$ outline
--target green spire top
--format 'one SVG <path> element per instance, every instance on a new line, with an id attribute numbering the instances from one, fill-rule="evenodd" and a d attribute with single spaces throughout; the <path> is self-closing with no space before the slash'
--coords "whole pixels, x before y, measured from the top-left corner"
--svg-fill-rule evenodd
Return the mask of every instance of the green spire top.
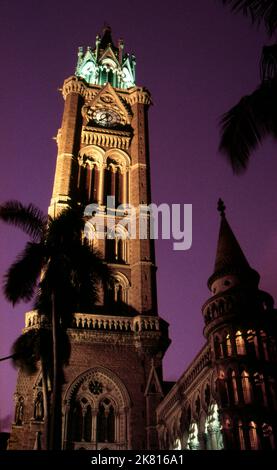
<path id="1" fill-rule="evenodd" d="M 109 82 L 113 86 L 118 88 L 127 89 L 135 86 L 135 71 L 136 61 L 134 55 L 124 54 L 124 44 L 122 39 L 119 39 L 117 47 L 113 43 L 111 27 L 106 25 L 103 30 L 102 37 L 97 34 L 94 48 L 88 47 L 86 51 L 84 52 L 82 47 L 79 47 L 78 53 L 78 57 L 75 75 L 78 77 L 82 78 L 89 84 L 104 85 Z"/>

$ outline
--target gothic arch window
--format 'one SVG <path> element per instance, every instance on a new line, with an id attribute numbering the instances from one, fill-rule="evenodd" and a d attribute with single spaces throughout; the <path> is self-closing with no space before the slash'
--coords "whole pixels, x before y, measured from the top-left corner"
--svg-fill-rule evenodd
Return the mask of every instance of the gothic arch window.
<path id="1" fill-rule="evenodd" d="M 111 150 L 106 153 L 106 164 L 104 180 L 104 185 L 105 205 L 110 206 L 113 201 L 115 205 L 115 208 L 122 204 L 128 204 L 129 200 L 129 175 L 130 161 L 129 157 L 125 152 L 118 150 Z M 111 196 L 115 199 L 111 200 L 109 205 L 106 197 Z"/>
<path id="2" fill-rule="evenodd" d="M 83 397 L 76 400 L 73 408 L 72 419 L 73 441 L 82 442 L 80 441 L 91 442 L 92 426 L 92 409 L 90 404 L 87 398 Z"/>
<path id="3" fill-rule="evenodd" d="M 268 339 L 268 343 L 269 355 L 270 359 L 275 361 L 277 356 L 277 352 L 276 343 L 275 339 L 271 336 L 270 335 Z"/>
<path id="4" fill-rule="evenodd" d="M 211 390 L 209 384 L 207 384 L 204 391 L 204 400 L 206 407 L 209 407 L 211 399 Z"/>
<path id="5" fill-rule="evenodd" d="M 257 340 L 256 332 L 253 330 L 248 330 L 247 333 L 246 337 L 247 351 L 249 356 L 255 357 L 259 357 L 258 343 Z"/>
<path id="6" fill-rule="evenodd" d="M 267 450 L 271 450 L 275 448 L 274 442 L 274 438 L 272 426 L 269 424 L 264 422 L 261 427 L 262 431 L 263 447 L 263 449 Z"/>
<path id="7" fill-rule="evenodd" d="M 237 354 L 241 355 L 245 355 L 246 353 L 245 347 L 245 343 L 243 338 L 242 333 L 240 330 L 238 330 L 235 335 L 235 339 Z"/>
<path id="8" fill-rule="evenodd" d="M 34 419 L 37 421 L 42 421 L 44 417 L 44 408 L 43 399 L 43 395 L 42 391 L 38 391 L 34 404 Z"/>
<path id="9" fill-rule="evenodd" d="M 108 446 L 111 449 L 126 449 L 128 445 L 127 439 L 129 426 L 129 412 L 131 404 L 129 395 L 127 389 L 118 376 L 108 369 L 101 367 L 95 367 L 84 372 L 77 377 L 68 387 L 65 393 L 64 398 L 65 407 L 64 410 L 64 448 L 69 449 L 79 449 L 81 444 L 84 449 L 98 449 Z M 103 445 L 98 447 L 98 443 Z"/>
<path id="10" fill-rule="evenodd" d="M 249 434 L 250 446 L 251 450 L 258 450 L 259 448 L 259 443 L 257 431 L 257 426 L 255 422 L 251 421 L 249 424 Z"/>
<path id="11" fill-rule="evenodd" d="M 96 246 L 96 232 L 95 228 L 92 223 L 90 223 L 89 221 L 85 223 L 83 237 L 86 241 L 91 247 Z"/>
<path id="12" fill-rule="evenodd" d="M 99 190 L 100 170 L 98 165 L 95 161 L 87 160 L 88 161 L 84 164 L 79 165 L 78 184 L 79 194 L 81 198 L 86 204 L 95 203 L 99 203 Z"/>
<path id="13" fill-rule="evenodd" d="M 262 330 L 260 330 L 260 336 L 262 344 L 262 346 L 264 358 L 267 362 L 269 360 L 268 351 L 267 341 L 267 337 L 266 333 Z"/>
<path id="14" fill-rule="evenodd" d="M 267 399 L 263 375 L 257 372 L 253 374 L 254 392 L 255 398 L 258 404 L 259 403 L 261 405 L 266 405 L 267 403 Z"/>
<path id="15" fill-rule="evenodd" d="M 277 401 L 276 384 L 275 379 L 273 377 L 269 377 L 268 380 L 270 392 L 271 398 L 272 403 L 275 410 L 277 409 Z"/>
<path id="16" fill-rule="evenodd" d="M 244 401 L 246 404 L 251 403 L 252 398 L 251 395 L 251 386 L 250 382 L 249 375 L 244 369 L 241 374 L 241 379 L 242 389 Z"/>
<path id="17" fill-rule="evenodd" d="M 114 281 L 110 287 L 107 291 L 107 304 L 122 303 L 128 303 L 128 291 L 130 287 L 130 285 L 129 281 L 126 276 L 125 276 L 121 273 L 117 273 L 112 277 L 114 277 Z"/>
<path id="18" fill-rule="evenodd" d="M 222 345 L 223 351 L 223 355 L 228 357 L 232 355 L 232 351 L 231 338 L 229 333 L 226 333 L 226 334 L 223 341 Z"/>
<path id="19" fill-rule="evenodd" d="M 113 443 L 115 440 L 115 412 L 114 407 L 112 403 L 109 398 L 104 398 L 99 405 L 97 416 L 97 442 L 104 443 Z"/>
<path id="20" fill-rule="evenodd" d="M 215 354 L 216 359 L 219 359 L 221 356 L 221 346 L 220 341 L 218 336 L 215 336 L 214 342 L 214 346 Z"/>
<path id="21" fill-rule="evenodd" d="M 24 398 L 21 396 L 20 396 L 17 401 L 15 411 L 15 423 L 17 426 L 21 426 L 23 424 L 24 414 Z"/>
<path id="22" fill-rule="evenodd" d="M 243 424 L 241 420 L 239 420 L 238 423 L 238 434 L 239 440 L 240 450 L 245 450 L 246 448 L 245 444 L 244 429 Z"/>
<path id="23" fill-rule="evenodd" d="M 197 416 L 199 416 L 201 408 L 201 405 L 200 396 L 198 395 L 195 401 L 195 412 Z"/>
<path id="24" fill-rule="evenodd" d="M 104 157 L 104 151 L 100 148 L 94 145 L 90 145 L 83 148 L 80 152 L 78 159 L 79 165 L 77 186 L 80 200 L 84 203 L 87 204 L 93 203 L 98 204 L 102 204 L 103 195 L 102 182 L 103 177 L 102 176 L 103 170 L 102 172 Z"/>
<path id="25" fill-rule="evenodd" d="M 237 404 L 239 400 L 238 397 L 237 379 L 235 371 L 229 368 L 227 381 L 228 387 L 228 391 L 229 403 L 232 404 Z"/>
<path id="26" fill-rule="evenodd" d="M 231 389 L 232 388 L 232 384 L 229 379 L 229 377 L 228 376 L 226 381 L 225 376 L 225 375 L 223 371 L 221 371 L 219 376 L 216 380 L 216 390 L 219 396 L 220 402 L 222 406 L 227 406 L 228 402 L 230 402 L 230 394 L 231 392 L 231 397 L 233 397 L 233 393 L 232 389 L 230 392 L 229 388 L 229 384 Z"/>
<path id="27" fill-rule="evenodd" d="M 128 233 L 126 229 L 119 224 L 117 224 L 115 228 L 110 229 L 107 234 L 106 243 L 106 257 L 108 261 L 113 262 L 124 263 L 128 263 L 129 256 L 128 251 L 129 246 L 128 241 Z"/>

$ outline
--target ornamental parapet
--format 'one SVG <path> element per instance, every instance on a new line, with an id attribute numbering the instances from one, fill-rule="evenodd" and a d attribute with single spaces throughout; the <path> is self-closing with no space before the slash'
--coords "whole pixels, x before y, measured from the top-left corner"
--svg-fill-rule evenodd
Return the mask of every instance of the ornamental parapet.
<path id="1" fill-rule="evenodd" d="M 115 331 L 123 333 L 139 333 L 144 331 L 153 332 L 164 331 L 169 325 L 162 319 L 155 316 L 150 316 L 138 315 L 133 317 L 129 316 L 116 316 L 81 313 L 75 313 L 73 317 L 73 322 L 71 328 L 76 329 Z M 36 328 L 49 325 L 46 317 L 42 315 L 39 315 L 37 311 L 33 310 L 34 311 L 27 312 L 25 316 L 25 329 Z"/>

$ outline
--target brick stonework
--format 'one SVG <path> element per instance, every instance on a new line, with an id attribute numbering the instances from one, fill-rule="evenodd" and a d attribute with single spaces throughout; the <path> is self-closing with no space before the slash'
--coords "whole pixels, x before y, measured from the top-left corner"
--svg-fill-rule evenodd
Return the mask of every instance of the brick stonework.
<path id="1" fill-rule="evenodd" d="M 109 260 L 105 239 L 96 241 L 96 246 L 114 272 L 124 276 L 125 280 L 124 292 L 129 318 L 123 311 L 121 317 L 114 318 L 112 308 L 106 310 L 99 320 L 95 318 L 96 312 L 91 312 L 87 323 L 95 326 L 78 328 L 78 318 L 70 333 L 72 350 L 69 364 L 65 369 L 65 381 L 63 395 L 63 448 L 97 448 L 103 446 L 115 449 L 143 449 L 158 448 L 157 432 L 155 428 L 157 403 L 161 401 L 163 395 L 161 391 L 145 393 L 150 372 L 154 367 L 162 383 L 162 358 L 169 343 L 166 323 L 157 317 L 156 274 L 154 243 L 150 240 L 129 239 L 127 243 L 127 255 L 125 260 Z M 54 216 L 71 201 L 86 203 L 93 202 L 84 200 L 84 182 L 81 184 L 82 172 L 88 172 L 88 168 L 96 168 L 98 176 L 93 191 L 100 198 L 101 212 L 106 227 L 107 213 L 103 196 L 106 190 L 107 174 L 111 164 L 121 179 L 117 196 L 126 199 L 120 202 L 131 203 L 137 210 L 139 205 L 151 203 L 147 112 L 152 99 L 147 90 L 135 86 L 127 90 L 112 88 L 110 84 L 102 85 L 88 85 L 85 81 L 74 76 L 65 81 L 62 91 L 65 102 L 62 124 L 57 134 L 58 153 L 52 198 L 48 213 Z M 34 405 L 40 386 L 40 373 L 31 377 L 19 372 L 15 398 L 17 405 L 23 400 L 23 420 L 13 424 L 9 449 L 33 449 L 37 431 L 43 431 L 43 421 L 34 420 Z M 82 393 L 82 387 L 92 406 L 92 433 L 90 442 L 77 443 L 74 439 L 70 418 L 76 397 Z M 110 397 L 115 409 L 116 430 L 114 442 L 102 444 L 97 442 L 95 430 L 97 408 L 105 396 Z M 115 109 L 121 116 L 122 124 L 114 129 L 98 125 L 85 116 L 89 107 L 93 109 Z M 102 394 L 95 396 L 88 390 L 90 380 L 100 382 L 104 388 Z M 34 315 L 26 314 L 27 329 L 39 326 Z M 127 326 L 124 330 L 118 327 L 118 319 Z M 101 142 L 105 144 L 90 145 L 85 142 Z M 105 319 L 109 319 L 109 327 L 104 327 Z M 71 398 L 71 387 L 74 392 Z"/>

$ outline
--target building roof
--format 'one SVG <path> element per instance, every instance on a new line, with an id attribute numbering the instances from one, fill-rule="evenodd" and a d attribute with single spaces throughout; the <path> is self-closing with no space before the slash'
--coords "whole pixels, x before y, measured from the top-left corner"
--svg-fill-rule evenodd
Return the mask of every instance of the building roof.
<path id="1" fill-rule="evenodd" d="M 227 220 L 225 213 L 225 207 L 223 201 L 219 198 L 218 205 L 218 210 L 221 216 L 221 220 L 217 245 L 216 255 L 213 275 L 209 278 L 208 283 L 209 288 L 216 279 L 228 274 L 255 274 L 256 277 L 259 276 L 250 266 L 241 248 L 239 243 L 232 230 Z"/>

